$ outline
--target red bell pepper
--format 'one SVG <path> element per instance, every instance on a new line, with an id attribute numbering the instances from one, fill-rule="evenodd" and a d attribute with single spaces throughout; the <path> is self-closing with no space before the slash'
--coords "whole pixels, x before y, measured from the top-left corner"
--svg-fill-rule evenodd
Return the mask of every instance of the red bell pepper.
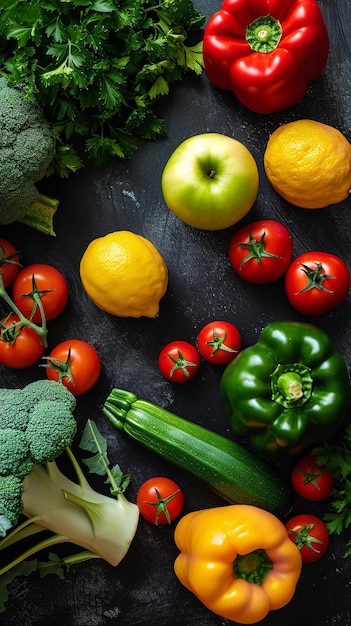
<path id="1" fill-rule="evenodd" d="M 321 75 L 326 65 L 329 51 L 329 41 L 328 32 L 321 12 L 316 0 L 224 0 L 221 9 L 210 18 L 205 28 L 203 47 L 204 66 L 208 78 L 216 87 L 227 90 L 232 90 L 240 102 L 249 109 L 257 113 L 268 114 L 292 107 L 302 99 L 307 89 L 307 82 Z"/>

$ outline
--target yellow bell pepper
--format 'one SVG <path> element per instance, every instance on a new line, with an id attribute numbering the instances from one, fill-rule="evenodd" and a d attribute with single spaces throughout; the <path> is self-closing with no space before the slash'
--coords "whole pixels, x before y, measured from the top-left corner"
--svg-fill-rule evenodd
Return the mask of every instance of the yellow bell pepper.
<path id="1" fill-rule="evenodd" d="M 183 517 L 176 526 L 174 540 L 180 552 L 174 563 L 175 574 L 183 585 L 196 595 L 199 600 L 209 609 L 222 617 L 244 624 L 253 624 L 265 618 L 270 610 L 278 609 L 286 605 L 293 596 L 300 576 L 302 564 L 301 556 L 297 547 L 290 539 L 283 523 L 272 514 L 255 506 L 237 504 L 191 512 Z"/>

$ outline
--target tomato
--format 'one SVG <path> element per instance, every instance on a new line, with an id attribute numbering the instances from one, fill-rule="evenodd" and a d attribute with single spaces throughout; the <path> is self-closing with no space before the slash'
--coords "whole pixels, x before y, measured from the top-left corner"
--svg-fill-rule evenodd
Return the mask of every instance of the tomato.
<path id="1" fill-rule="evenodd" d="M 35 304 L 32 296 L 37 292 L 43 305 L 46 321 L 50 321 L 62 313 L 68 301 L 68 289 L 66 281 L 61 272 L 51 265 L 37 263 L 27 266 L 18 273 L 13 285 L 13 299 L 18 308 L 24 316 L 31 319 L 36 323 L 41 323 L 41 318 L 40 311 L 37 305 Z"/>
<path id="2" fill-rule="evenodd" d="M 303 563 L 309 563 L 314 562 L 321 558 L 325 553 L 329 544 L 329 535 L 328 530 L 324 522 L 316 516 L 311 514 L 301 514 L 295 516 L 286 522 L 285 526 L 288 532 L 289 537 L 297 546 L 300 551 Z"/>
<path id="3" fill-rule="evenodd" d="M 283 275 L 291 262 L 293 251 L 293 242 L 289 231 L 279 222 L 267 219 L 251 223 L 244 226 L 235 233 L 230 243 L 229 252 L 230 263 L 235 272 L 242 278 L 251 283 L 263 284 L 275 281 Z"/>
<path id="4" fill-rule="evenodd" d="M 293 469 L 291 478 L 293 489 L 302 497 L 311 501 L 320 501 L 325 499 L 330 495 L 335 481 L 331 471 L 324 466 L 317 465 L 315 457 L 312 455 L 306 455 L 298 461 Z"/>
<path id="5" fill-rule="evenodd" d="M 173 382 L 182 383 L 189 381 L 195 376 L 199 369 L 200 365 L 200 355 L 196 348 L 189 342 L 179 340 L 168 343 L 161 351 L 158 358 L 158 365 L 160 370 L 164 377 Z"/>
<path id="6" fill-rule="evenodd" d="M 348 268 L 341 258 L 330 253 L 313 251 L 303 253 L 292 262 L 285 275 L 285 289 L 290 304 L 298 311 L 306 315 L 318 315 L 326 313 L 338 306 L 346 299 L 350 286 L 350 273 Z"/>
<path id="7" fill-rule="evenodd" d="M 183 509 L 184 501 L 183 493 L 177 483 L 171 479 L 164 477 L 154 477 L 144 482 L 138 490 L 136 503 L 143 518 L 149 522 L 158 525 L 170 524 L 173 520 L 177 518 Z"/>
<path id="8" fill-rule="evenodd" d="M 20 265 L 20 256 L 18 251 L 13 244 L 8 241 L 4 239 L 0 238 L 0 272 L 2 276 L 4 288 L 12 283 L 17 275 L 19 271 Z"/>
<path id="9" fill-rule="evenodd" d="M 200 354 L 204 359 L 213 364 L 223 365 L 227 364 L 233 360 L 239 352 L 241 345 L 241 336 L 239 331 L 234 325 L 229 322 L 223 321 L 212 321 L 202 328 L 197 338 L 197 343 Z"/>
<path id="10" fill-rule="evenodd" d="M 14 369 L 20 369 L 28 367 L 36 363 L 41 357 L 44 351 L 44 347 L 38 334 L 31 328 L 18 324 L 11 339 L 6 336 L 6 329 L 16 322 L 19 322 L 19 318 L 16 314 L 12 313 L 0 321 L 0 363 L 5 366 Z"/>
<path id="11" fill-rule="evenodd" d="M 64 341 L 57 345 L 50 353 L 45 364 L 47 377 L 48 379 L 57 381 L 60 380 L 70 392 L 76 396 L 86 393 L 95 385 L 99 377 L 101 369 L 101 362 L 98 354 L 94 347 L 87 342 L 77 339 L 73 339 Z"/>

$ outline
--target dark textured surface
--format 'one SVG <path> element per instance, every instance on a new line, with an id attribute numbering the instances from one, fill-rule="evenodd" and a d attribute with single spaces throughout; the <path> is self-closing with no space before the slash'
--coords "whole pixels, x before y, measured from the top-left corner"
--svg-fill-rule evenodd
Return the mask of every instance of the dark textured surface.
<path id="1" fill-rule="evenodd" d="M 293 235 L 295 256 L 306 250 L 326 250 L 340 255 L 351 265 L 350 201 L 318 211 L 308 211 L 289 206 L 271 188 L 263 171 L 263 153 L 270 133 L 280 124 L 302 118 L 310 118 L 335 126 L 351 139 L 350 98 L 351 75 L 350 47 L 351 0 L 322 0 L 320 4 L 329 30 L 331 47 L 328 64 L 323 76 L 311 83 L 303 101 L 291 110 L 269 116 L 258 116 L 241 107 L 232 95 L 213 89 L 204 75 L 198 78 L 191 76 L 173 87 L 169 96 L 159 106 L 160 113 L 166 117 L 167 137 L 154 143 L 144 143 L 128 162 L 113 162 L 98 170 L 89 164 L 85 170 L 69 180 L 47 182 L 47 189 L 61 201 L 55 221 L 56 239 L 43 236 L 18 225 L 1 228 L 1 235 L 13 241 L 21 250 L 24 264 L 38 261 L 52 263 L 63 272 L 69 282 L 70 298 L 65 314 L 50 324 L 49 345 L 73 336 L 92 342 L 98 350 L 103 364 L 103 373 L 94 391 L 79 399 L 77 413 L 80 430 L 88 417 L 94 419 L 108 440 L 111 460 L 133 475 L 127 497 L 134 499 L 139 485 L 151 475 L 168 475 L 179 481 L 185 493 L 185 512 L 224 503 L 204 486 L 114 431 L 103 416 L 100 407 L 113 386 L 127 389 L 182 416 L 232 437 L 218 389 L 221 369 L 203 363 L 197 377 L 188 384 L 175 386 L 163 379 L 157 369 L 157 355 L 166 342 L 178 338 L 194 342 L 201 327 L 214 318 L 232 320 L 241 331 L 244 346 L 254 343 L 261 329 L 271 321 L 279 319 L 306 320 L 288 305 L 281 280 L 267 286 L 247 285 L 233 274 L 228 261 L 228 245 L 236 227 L 220 232 L 197 231 L 185 225 L 165 208 L 160 189 L 160 177 L 166 160 L 179 143 L 188 136 L 210 131 L 228 134 L 243 142 L 252 151 L 260 171 L 260 188 L 256 203 L 243 223 L 261 218 L 273 218 L 284 223 Z M 222 626 L 230 622 L 211 613 L 180 585 L 173 573 L 173 562 L 177 552 L 173 539 L 174 526 L 158 529 L 141 521 L 134 541 L 124 561 L 115 569 L 100 561 L 94 561 L 80 566 L 76 574 L 63 581 L 54 576 L 41 580 L 36 575 L 14 581 L 6 613 L 0 616 L 1 626 L 132 626 L 154 624 L 165 626 Z M 80 283 L 78 269 L 81 256 L 91 239 L 119 229 L 131 230 L 149 238 L 163 254 L 169 269 L 169 288 L 162 301 L 158 319 L 116 319 L 100 311 L 87 300 Z M 313 626 L 346 626 L 351 623 L 350 604 L 351 561 L 343 558 L 346 536 L 332 538 L 329 551 L 321 561 L 305 567 L 292 602 L 285 608 L 269 615 L 262 623 L 266 626 L 294 626 L 301 620 Z M 326 330 L 350 366 L 351 361 L 350 324 L 350 301 L 350 297 L 339 309 L 327 315 L 307 320 Z M 21 386 L 43 374 L 37 367 L 21 372 L 0 370 L 1 386 Z M 198 0 L 194 4 L 209 17 L 222 3 Z M 318 514 L 323 509 L 295 499 L 295 512 L 311 511 Z"/>

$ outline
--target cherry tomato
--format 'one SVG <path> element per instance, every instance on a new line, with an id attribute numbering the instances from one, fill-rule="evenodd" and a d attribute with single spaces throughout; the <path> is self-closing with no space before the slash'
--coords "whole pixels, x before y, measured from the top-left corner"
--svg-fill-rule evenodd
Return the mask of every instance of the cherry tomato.
<path id="1" fill-rule="evenodd" d="M 22 369 L 30 366 L 36 363 L 41 357 L 44 351 L 44 347 L 38 334 L 32 329 L 19 324 L 16 328 L 15 334 L 11 340 L 5 339 L 6 333 L 6 328 L 10 327 L 15 322 L 19 322 L 19 318 L 16 314 L 12 313 L 0 321 L 1 328 L 0 333 L 0 363 L 5 366 L 14 369 Z"/>
<path id="2" fill-rule="evenodd" d="M 293 469 L 291 479 L 294 490 L 302 497 L 311 501 L 320 501 L 325 499 L 330 495 L 335 481 L 331 471 L 324 466 L 317 465 L 315 457 L 312 455 L 306 455 L 298 461 Z"/>
<path id="3" fill-rule="evenodd" d="M 50 353 L 45 364 L 47 377 L 48 379 L 62 382 L 73 395 L 77 396 L 86 393 L 95 385 L 99 377 L 101 369 L 101 364 L 99 356 L 95 348 L 85 341 L 74 339 L 64 341 L 57 345 Z"/>
<path id="4" fill-rule="evenodd" d="M 232 361 L 237 355 L 241 346 L 241 336 L 239 331 L 234 325 L 229 322 L 223 321 L 212 321 L 202 328 L 197 338 L 197 343 L 200 354 L 204 359 L 213 364 L 224 365 Z"/>
<path id="5" fill-rule="evenodd" d="M 24 316 L 36 323 L 41 323 L 41 318 L 40 311 L 33 299 L 33 292 L 37 291 L 43 305 L 46 321 L 50 321 L 62 313 L 68 301 L 68 289 L 66 281 L 61 272 L 51 265 L 37 263 L 27 266 L 20 271 L 15 280 L 13 286 L 13 298 L 15 303 Z"/>
<path id="6" fill-rule="evenodd" d="M 293 240 L 287 228 L 275 220 L 267 220 L 256 221 L 244 226 L 235 233 L 230 243 L 229 252 L 230 262 L 235 272 L 245 280 L 251 283 L 263 284 L 275 281 L 283 275 L 291 262 L 293 251 Z"/>
<path id="7" fill-rule="evenodd" d="M 20 267 L 20 256 L 18 251 L 13 244 L 8 241 L 4 239 L 0 238 L 0 272 L 2 276 L 4 287 L 6 287 L 12 283 L 17 275 L 19 271 Z"/>
<path id="8" fill-rule="evenodd" d="M 285 524 L 289 537 L 297 546 L 300 551 L 303 563 L 309 563 L 314 562 L 321 558 L 325 553 L 329 544 L 329 535 L 328 530 L 324 522 L 316 516 L 311 514 L 301 514 L 293 517 Z"/>
<path id="9" fill-rule="evenodd" d="M 306 315 L 318 315 L 326 313 L 337 307 L 346 299 L 350 286 L 350 273 L 348 268 L 341 258 L 330 253 L 313 251 L 304 253 L 297 257 L 290 265 L 285 276 L 285 289 L 290 304 L 298 311 Z"/>
<path id="10" fill-rule="evenodd" d="M 136 502 L 142 517 L 149 522 L 158 525 L 170 524 L 173 520 L 177 518 L 183 509 L 184 501 L 183 493 L 177 483 L 171 479 L 164 477 L 154 477 L 144 482 L 138 490 Z"/>
<path id="11" fill-rule="evenodd" d="M 164 347 L 161 351 L 158 358 L 158 365 L 160 370 L 164 377 L 173 382 L 182 383 L 189 381 L 195 376 L 199 369 L 200 365 L 200 355 L 196 348 L 190 343 L 181 340 L 171 342 Z"/>

